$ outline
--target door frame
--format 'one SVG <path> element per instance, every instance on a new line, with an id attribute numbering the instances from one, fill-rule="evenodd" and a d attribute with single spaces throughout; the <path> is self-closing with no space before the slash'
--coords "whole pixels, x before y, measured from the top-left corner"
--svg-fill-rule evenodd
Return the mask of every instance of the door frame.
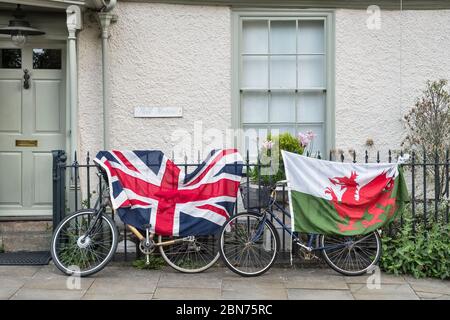
<path id="1" fill-rule="evenodd" d="M 63 82 L 62 88 L 64 89 L 62 100 L 64 104 L 63 108 L 65 113 L 65 117 L 63 122 L 64 126 L 64 151 L 68 153 L 70 146 L 70 114 L 69 91 L 69 78 L 67 70 L 68 53 L 67 46 L 67 39 L 61 39 L 37 37 L 38 38 L 29 37 L 25 47 L 46 48 L 52 49 L 53 48 L 62 50 L 61 63 L 61 78 Z M 23 210 L 19 215 L 12 215 L 8 213 L 4 215 L 0 213 L 0 221 L 11 220 L 49 220 L 52 216 L 52 210 L 43 209 L 41 210 L 37 209 L 35 210 Z M 0 48 L 18 48 L 7 38 L 1 37 L 0 40 Z"/>

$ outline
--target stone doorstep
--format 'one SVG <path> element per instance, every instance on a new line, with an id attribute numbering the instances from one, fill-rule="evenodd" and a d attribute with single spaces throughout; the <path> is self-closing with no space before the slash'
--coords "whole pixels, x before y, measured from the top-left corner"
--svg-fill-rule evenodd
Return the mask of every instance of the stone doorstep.
<path id="1" fill-rule="evenodd" d="M 3 237 L 2 244 L 5 252 L 32 251 L 45 251 L 49 250 L 50 246 L 51 239 L 51 235 L 45 235 L 39 234 L 35 235 L 25 234 L 18 235 L 11 237 Z"/>
<path id="2" fill-rule="evenodd" d="M 52 232 L 52 221 L 0 221 L 0 234 L 11 232 Z"/>
<path id="3" fill-rule="evenodd" d="M 18 220 L 16 221 L 0 221 L 0 245 L 6 252 L 25 251 L 36 251 L 47 250 L 49 249 L 52 233 L 52 221 L 32 221 Z"/>

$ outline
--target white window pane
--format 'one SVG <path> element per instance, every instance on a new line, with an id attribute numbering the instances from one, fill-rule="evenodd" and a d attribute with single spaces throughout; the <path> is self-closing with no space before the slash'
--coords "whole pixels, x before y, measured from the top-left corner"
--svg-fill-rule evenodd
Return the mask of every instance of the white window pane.
<path id="1" fill-rule="evenodd" d="M 325 121 L 325 94 L 321 92 L 305 92 L 299 94 L 298 99 L 297 108 L 297 112 L 298 122 L 321 122 Z"/>
<path id="2" fill-rule="evenodd" d="M 298 56 L 298 88 L 305 88 L 324 87 L 324 57 L 321 55 L 307 55 L 303 56 Z"/>
<path id="3" fill-rule="evenodd" d="M 242 82 L 242 88 L 268 88 L 268 57 L 250 56 L 244 56 L 243 59 Z"/>
<path id="4" fill-rule="evenodd" d="M 258 151 L 261 147 L 262 143 L 267 140 L 268 129 L 264 127 L 252 126 L 244 126 L 243 138 L 242 136 L 243 141 L 242 145 L 243 145 L 245 151 L 249 151 L 250 162 L 257 159 Z"/>
<path id="5" fill-rule="evenodd" d="M 270 104 L 270 114 L 271 122 L 295 122 L 295 93 L 272 93 Z"/>
<path id="6" fill-rule="evenodd" d="M 296 21 L 270 21 L 270 51 L 272 54 L 287 53 L 296 53 Z"/>
<path id="7" fill-rule="evenodd" d="M 242 96 L 242 123 L 264 123 L 268 122 L 268 97 L 267 93 L 244 93 Z"/>
<path id="8" fill-rule="evenodd" d="M 305 20 L 300 20 L 298 27 L 298 53 L 324 53 L 324 25 L 323 21 Z"/>
<path id="9" fill-rule="evenodd" d="M 247 21 L 243 21 L 243 34 L 242 38 L 243 44 L 243 53 L 268 53 L 268 22 L 263 20 L 249 20 Z"/>
<path id="10" fill-rule="evenodd" d="M 295 57 L 291 56 L 272 56 L 270 59 L 270 88 L 275 88 L 294 89 L 296 81 L 296 64 Z"/>
<path id="11" fill-rule="evenodd" d="M 272 124 L 270 131 L 272 135 L 278 135 L 287 132 L 292 133 L 290 134 L 295 135 L 295 129 L 294 125 L 285 125 L 273 126 Z"/>
<path id="12" fill-rule="evenodd" d="M 320 152 L 322 156 L 323 157 L 325 153 L 324 132 L 323 125 L 304 125 L 302 124 L 298 126 L 298 132 L 306 133 L 309 131 L 311 131 L 316 135 L 309 147 L 307 147 L 307 150 L 310 150 L 313 154 L 320 150 Z"/>

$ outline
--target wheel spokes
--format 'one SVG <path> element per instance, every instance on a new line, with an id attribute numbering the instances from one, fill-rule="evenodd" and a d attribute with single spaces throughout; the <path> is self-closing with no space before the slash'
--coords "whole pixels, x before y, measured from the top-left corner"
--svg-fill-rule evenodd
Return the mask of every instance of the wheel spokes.
<path id="1" fill-rule="evenodd" d="M 275 236 L 270 228 L 265 221 L 263 222 L 258 218 L 254 216 L 239 216 L 228 222 L 229 231 L 223 231 L 221 244 L 224 257 L 230 266 L 239 272 L 247 274 L 255 274 L 260 272 L 269 266 L 272 262 L 276 253 L 276 243 Z"/>
<path id="2" fill-rule="evenodd" d="M 85 272 L 91 270 L 101 264 L 107 257 L 113 246 L 114 235 L 111 227 L 104 218 L 99 219 L 89 235 L 85 235 L 90 226 L 89 223 L 93 220 L 90 213 L 85 213 L 74 217 L 68 220 L 60 229 L 55 240 L 55 253 L 60 263 L 66 268 L 71 270 L 77 268 L 81 272 Z"/>
<path id="3" fill-rule="evenodd" d="M 330 263 L 340 270 L 352 273 L 359 273 L 364 271 L 374 263 L 378 256 L 379 246 L 376 235 L 373 232 L 367 235 L 348 237 L 344 237 L 328 236 L 324 237 L 324 252 Z M 335 247 L 340 244 L 345 246 L 342 247 Z"/>

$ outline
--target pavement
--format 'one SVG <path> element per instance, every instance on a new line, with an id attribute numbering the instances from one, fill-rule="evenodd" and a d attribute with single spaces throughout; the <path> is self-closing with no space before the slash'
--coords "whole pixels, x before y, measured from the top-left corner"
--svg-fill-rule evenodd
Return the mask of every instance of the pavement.
<path id="1" fill-rule="evenodd" d="M 111 263 L 107 267 L 97 274 L 84 278 L 73 278 L 65 276 L 51 264 L 46 266 L 0 266 L 0 299 L 61 299 L 65 300 L 80 299 L 86 300 L 93 299 L 173 299 L 177 300 L 216 299 L 257 299 L 285 300 L 314 299 L 362 300 L 373 299 L 405 299 L 409 300 L 432 299 L 450 300 L 450 280 L 426 279 L 418 279 L 408 276 L 398 276 L 382 273 L 378 273 L 355 277 L 345 277 L 327 268 L 318 268 L 274 267 L 265 274 L 255 278 L 243 278 L 222 267 L 214 267 L 200 274 L 183 274 L 166 267 L 161 270 L 140 270 L 128 265 Z"/>

